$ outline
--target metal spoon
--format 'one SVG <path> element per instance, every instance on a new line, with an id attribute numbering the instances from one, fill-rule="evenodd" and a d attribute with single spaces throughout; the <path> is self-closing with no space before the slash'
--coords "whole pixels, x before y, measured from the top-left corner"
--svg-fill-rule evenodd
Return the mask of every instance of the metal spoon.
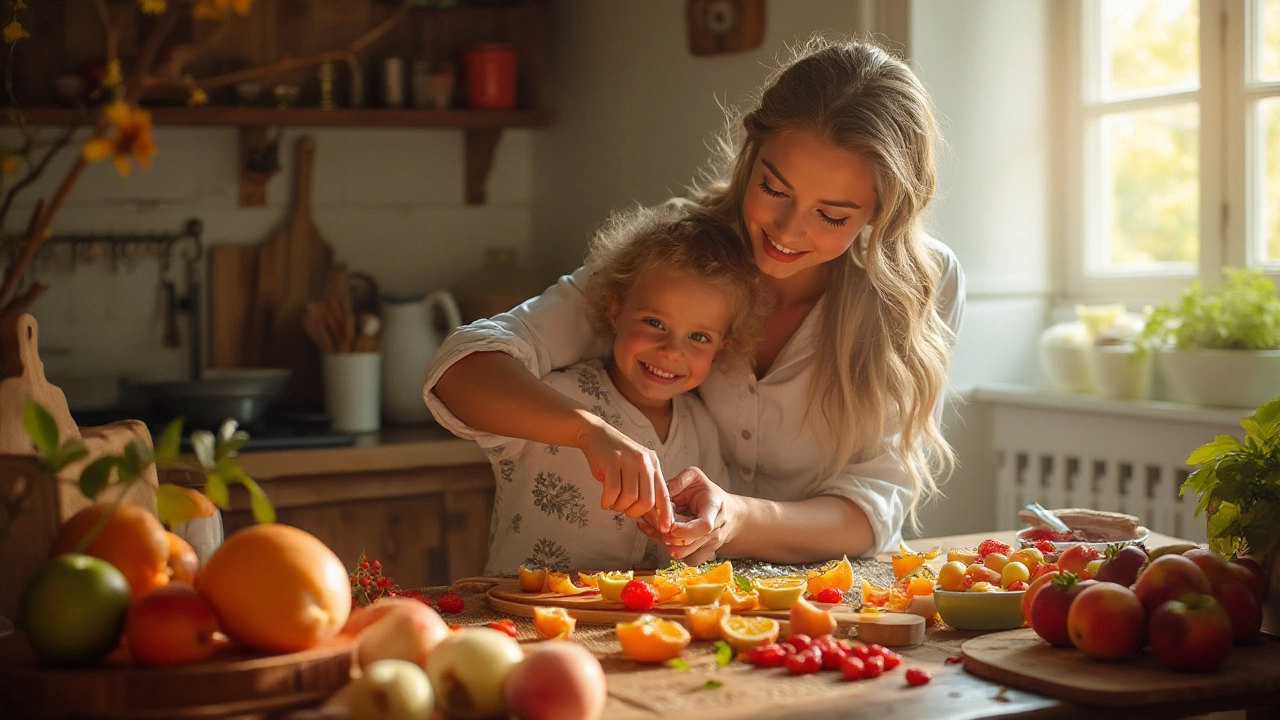
<path id="1" fill-rule="evenodd" d="M 1026 509 L 1033 513 L 1052 530 L 1062 533 L 1071 533 L 1070 528 L 1060 519 L 1050 511 L 1044 508 L 1037 502 L 1026 505 Z"/>

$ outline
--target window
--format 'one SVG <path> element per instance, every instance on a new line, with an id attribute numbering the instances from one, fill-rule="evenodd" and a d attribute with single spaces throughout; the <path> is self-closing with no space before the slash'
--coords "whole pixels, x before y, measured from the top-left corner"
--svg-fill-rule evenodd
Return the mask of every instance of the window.
<path id="1" fill-rule="evenodd" d="M 1072 296 L 1162 299 L 1184 288 L 1193 277 L 1215 284 L 1223 267 L 1259 267 L 1280 275 L 1280 0 L 1080 0 L 1072 5 L 1074 35 L 1069 39 L 1076 75 L 1066 87 L 1080 88 L 1067 112 L 1069 182 L 1066 243 L 1070 257 L 1067 290 Z"/>

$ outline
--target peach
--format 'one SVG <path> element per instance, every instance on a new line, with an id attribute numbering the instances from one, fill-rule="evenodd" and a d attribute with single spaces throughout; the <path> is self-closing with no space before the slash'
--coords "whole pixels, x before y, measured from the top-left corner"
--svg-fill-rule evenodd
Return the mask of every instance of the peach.
<path id="1" fill-rule="evenodd" d="M 125 638 L 132 656 L 141 663 L 158 666 L 187 664 L 203 660 L 212 655 L 222 643 L 217 636 L 218 620 L 213 606 L 191 586 L 179 582 L 160 587 L 146 594 L 131 606 L 125 619 Z"/>
<path id="2" fill-rule="evenodd" d="M 425 669 L 429 655 L 440 642 L 451 633 L 447 624 L 434 610 L 418 600 L 407 598 L 382 598 L 366 608 L 369 612 L 360 614 L 375 618 L 372 622 L 356 631 L 357 659 L 359 665 L 364 668 L 381 659 L 398 659 L 412 662 Z M 349 620 L 347 632 L 354 625 L 358 625 Z"/>

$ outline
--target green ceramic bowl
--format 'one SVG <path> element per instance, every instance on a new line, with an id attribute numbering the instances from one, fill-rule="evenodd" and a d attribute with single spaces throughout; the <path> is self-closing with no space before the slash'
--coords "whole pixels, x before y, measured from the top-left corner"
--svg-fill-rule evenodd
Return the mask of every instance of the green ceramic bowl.
<path id="1" fill-rule="evenodd" d="M 935 589 L 934 597 L 938 612 L 944 622 L 955 629 L 989 631 L 1014 629 L 1022 626 L 1024 621 L 1021 604 L 1025 591 L 975 592 L 960 592 Z"/>

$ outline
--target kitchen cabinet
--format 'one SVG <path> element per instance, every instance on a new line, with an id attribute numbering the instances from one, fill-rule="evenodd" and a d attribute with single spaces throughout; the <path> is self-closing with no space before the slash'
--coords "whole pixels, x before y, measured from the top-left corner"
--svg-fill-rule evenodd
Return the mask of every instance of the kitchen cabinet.
<path id="1" fill-rule="evenodd" d="M 262 96 L 246 104 L 231 85 L 210 89 L 208 106 L 185 107 L 186 91 L 144 97 L 157 126 L 235 126 L 240 129 L 241 205 L 265 205 L 265 178 L 245 166 L 268 143 L 268 128 L 282 126 L 382 128 L 463 129 L 465 146 L 465 200 L 470 204 L 484 203 L 484 186 L 503 129 L 546 127 L 551 120 L 546 83 L 547 5 L 546 0 L 459 1 L 457 8 L 438 10 L 414 9 L 369 46 L 334 63 L 332 109 L 321 109 L 321 82 L 316 66 L 286 69 L 262 81 Z M 217 35 L 219 22 L 183 20 L 174 27 L 160 55 L 207 43 L 207 48 L 186 70 L 202 79 L 342 48 L 398 11 L 398 3 L 381 0 L 256 0 L 249 16 L 231 19 L 230 30 Z M 34 40 L 18 44 L 13 58 L 14 86 L 25 122 L 34 125 L 64 125 L 75 121 L 78 113 L 55 95 L 55 78 L 80 75 L 105 55 L 105 37 L 92 0 L 69 0 L 59 3 L 32 3 L 21 18 Z M 469 45 L 491 42 L 507 43 L 516 47 L 518 103 L 512 110 L 468 110 L 458 94 L 448 110 L 379 107 L 382 59 L 401 57 L 406 88 L 411 61 L 422 60 L 437 68 L 448 62 L 456 71 L 458 88 L 464 87 L 462 53 Z M 119 31 L 120 56 L 128 74 L 139 47 L 157 20 L 140 12 L 136 0 L 109 0 L 108 5 Z M 272 88 L 279 84 L 297 86 L 297 101 L 282 109 L 273 99 Z M 357 84 L 361 99 L 352 101 Z"/>
<path id="2" fill-rule="evenodd" d="M 362 553 L 381 562 L 384 574 L 405 588 L 448 584 L 456 578 L 482 575 L 486 559 L 495 480 L 489 464 L 476 444 L 454 438 L 436 425 L 390 429 L 360 437 L 356 447 L 242 453 L 239 459 L 247 473 L 261 485 L 276 509 L 278 522 L 296 526 L 316 536 L 333 550 L 350 571 Z M 225 535 L 253 523 L 246 493 L 238 486 L 232 486 L 230 507 L 222 512 Z M 161 467 L 160 480 L 196 486 L 201 481 L 184 470 Z"/>

